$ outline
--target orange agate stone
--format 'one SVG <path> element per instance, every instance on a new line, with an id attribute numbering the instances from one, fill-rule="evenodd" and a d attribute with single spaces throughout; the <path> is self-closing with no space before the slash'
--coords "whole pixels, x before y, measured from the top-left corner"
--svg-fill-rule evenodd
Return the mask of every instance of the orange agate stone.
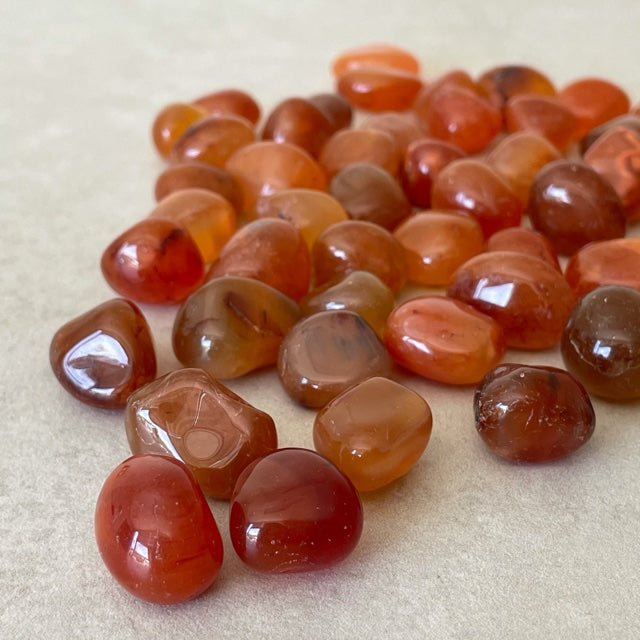
<path id="1" fill-rule="evenodd" d="M 339 76 L 350 70 L 365 67 L 382 67 L 414 74 L 419 73 L 420 64 L 416 57 L 408 51 L 399 47 L 388 44 L 370 44 L 351 49 L 341 53 L 332 63 L 332 71 L 335 76 Z"/>
<path id="2" fill-rule="evenodd" d="M 560 272 L 562 271 L 558 259 L 556 252 L 552 243 L 545 235 L 535 230 L 524 227 L 512 227 L 497 232 L 490 237 L 487 241 L 486 246 L 486 251 L 513 251 L 529 255 L 544 260 Z"/>
<path id="3" fill-rule="evenodd" d="M 189 127 L 198 121 L 206 117 L 208 113 L 205 109 L 192 104 L 180 103 L 174 103 L 162 109 L 155 119 L 152 126 L 152 139 L 157 150 L 163 158 L 168 158 L 172 149 L 176 142 Z"/>
<path id="4" fill-rule="evenodd" d="M 523 65 L 502 65 L 490 69 L 481 74 L 477 81 L 478 86 L 482 92 L 486 94 L 491 103 L 500 108 L 513 96 L 521 94 L 533 94 L 547 96 L 552 96 L 556 94 L 555 86 L 548 77 L 536 69 Z"/>
<path id="5" fill-rule="evenodd" d="M 253 97 L 241 90 L 235 89 L 224 89 L 203 96 L 193 101 L 194 104 L 203 108 L 212 115 L 225 114 L 237 115 L 246 119 L 255 125 L 260 117 L 260 107 Z"/>
<path id="6" fill-rule="evenodd" d="M 403 112 L 389 112 L 370 115 L 362 124 L 361 128 L 379 130 L 388 133 L 395 141 L 400 154 L 404 154 L 408 146 L 414 141 L 424 137 L 425 133 L 424 128 L 422 124 L 415 113 L 411 111 Z"/>
<path id="7" fill-rule="evenodd" d="M 353 115 L 351 106 L 347 100 L 341 95 L 333 93 L 323 93 L 310 96 L 309 101 L 321 110 L 328 119 L 334 132 L 350 126 Z"/>

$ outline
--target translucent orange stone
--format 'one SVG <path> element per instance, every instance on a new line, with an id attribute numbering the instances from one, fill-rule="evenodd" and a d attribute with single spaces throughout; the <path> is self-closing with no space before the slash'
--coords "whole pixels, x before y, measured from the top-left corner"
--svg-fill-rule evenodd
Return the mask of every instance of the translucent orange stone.
<path id="1" fill-rule="evenodd" d="M 369 163 L 354 163 L 342 169 L 332 178 L 329 189 L 331 194 L 338 200 L 352 219 L 372 222 L 390 230 L 411 214 L 412 208 L 400 185 L 389 172 L 376 165 Z"/>
<path id="2" fill-rule="evenodd" d="M 625 218 L 621 202 L 612 186 L 594 170 L 583 164 L 560 159 L 543 167 L 536 177 L 532 185 L 528 209 L 528 213 L 533 227 L 546 235 L 550 240 L 558 253 L 570 255 L 589 242 L 625 236 Z"/>
<path id="3" fill-rule="evenodd" d="M 327 181 L 323 170 L 310 155 L 297 146 L 287 143 L 278 143 L 271 141 L 262 141 L 245 146 L 232 155 L 227 162 L 226 168 L 240 185 L 243 195 L 245 215 L 255 218 L 255 205 L 258 198 L 269 195 L 283 189 L 295 188 L 326 189 Z"/>
<path id="4" fill-rule="evenodd" d="M 300 317 L 299 307 L 292 299 L 259 280 L 232 276 L 224 276 L 207 282 L 189 297 L 179 309 L 173 327 L 173 348 L 178 360 L 188 367 L 198 367 L 207 371 L 216 379 L 234 378 L 254 370 L 275 364 L 282 339 Z"/>
<path id="5" fill-rule="evenodd" d="M 208 112 L 204 109 L 195 105 L 183 103 L 174 103 L 163 108 L 158 114 L 154 120 L 152 127 L 152 139 L 156 148 L 162 157 L 168 158 L 173 147 L 181 135 L 193 124 L 207 116 Z"/>
<path id="6" fill-rule="evenodd" d="M 362 123 L 361 128 L 379 130 L 388 133 L 395 141 L 400 154 L 404 154 L 408 146 L 414 141 L 424 137 L 425 133 L 424 128 L 422 124 L 415 113 L 411 111 L 393 112 L 380 113 L 371 115 Z"/>
<path id="7" fill-rule="evenodd" d="M 313 436 L 315 449 L 332 462 L 349 478 L 359 492 L 375 491 L 403 476 L 418 462 L 428 443 L 432 427 L 432 415 L 428 404 L 419 394 L 404 386 L 386 378 L 372 377 L 345 391 L 319 411 L 314 421 Z"/>
<path id="8" fill-rule="evenodd" d="M 583 155 L 598 138 L 611 129 L 619 127 L 624 127 L 640 134 L 640 114 L 629 113 L 611 119 L 591 130 L 580 142 L 580 150 Z"/>
<path id="9" fill-rule="evenodd" d="M 201 489 L 185 465 L 178 460 L 164 456 L 143 454 L 131 457 L 118 465 L 105 481 L 98 497 L 95 513 L 95 530 L 98 549 L 107 568 L 119 584 L 136 597 L 157 604 L 175 604 L 192 599 L 209 589 L 216 579 L 223 561 L 223 544 L 217 525 Z"/>
<path id="10" fill-rule="evenodd" d="M 375 275 L 367 271 L 356 270 L 313 289 L 300 302 L 301 312 L 306 316 L 326 310 L 348 310 L 359 314 L 374 330 L 378 336 L 382 337 L 387 318 L 395 306 L 395 297 L 392 291 Z"/>
<path id="11" fill-rule="evenodd" d="M 459 268 L 447 293 L 451 296 L 469 304 L 496 320 L 503 330 L 507 346 L 525 349 L 545 349 L 556 345 L 560 340 L 564 326 L 572 309 L 575 298 L 567 282 L 559 271 L 547 262 L 533 256 L 511 251 L 493 251 L 476 256 Z"/>
<path id="12" fill-rule="evenodd" d="M 486 157 L 486 161 L 508 184 L 525 207 L 528 203 L 532 183 L 540 169 L 547 164 L 562 157 L 559 151 L 545 138 L 539 134 L 526 131 L 511 134 L 502 139 L 490 152 Z"/>
<path id="13" fill-rule="evenodd" d="M 555 367 L 512 364 L 503 364 L 488 374 L 476 391 L 474 397 L 474 407 L 476 427 L 485 444 L 497 455 L 510 461 L 537 463 L 565 457 L 574 452 L 589 440 L 595 428 L 595 414 L 588 395 L 583 386 L 566 371 Z"/>
<path id="14" fill-rule="evenodd" d="M 207 110 L 211 115 L 224 114 L 231 114 L 243 117 L 255 125 L 260 117 L 260 108 L 255 99 L 245 92 L 237 89 L 227 89 L 219 90 L 201 97 L 193 101 L 193 104 L 200 106 Z"/>
<path id="15" fill-rule="evenodd" d="M 255 135 L 252 124 L 245 119 L 234 115 L 213 115 L 199 121 L 188 129 L 176 142 L 171 153 L 171 160 L 175 162 L 196 161 L 220 167 L 224 167 L 227 160 L 235 151 L 255 141 Z"/>
<path id="16" fill-rule="evenodd" d="M 590 243 L 579 250 L 571 257 L 566 266 L 565 275 L 567 281 L 579 298 L 599 286 L 611 284 L 628 286 L 640 290 L 640 239 L 629 237 Z"/>
<path id="17" fill-rule="evenodd" d="M 308 100 L 321 110 L 328 119 L 334 132 L 350 126 L 353 115 L 351 105 L 344 97 L 334 93 L 324 93 L 311 96 Z"/>
<path id="18" fill-rule="evenodd" d="M 374 66 L 387 68 L 417 74 L 420 69 L 420 64 L 416 57 L 407 50 L 388 44 L 369 44 L 342 52 L 332 63 L 332 72 L 336 77 L 351 69 Z"/>
<path id="19" fill-rule="evenodd" d="M 404 248 L 408 279 L 413 282 L 433 286 L 446 285 L 450 283 L 453 274 L 457 268 L 469 259 L 484 250 L 484 237 L 479 223 L 469 215 L 451 212 L 426 211 L 419 212 L 408 218 L 396 228 L 393 234 Z"/>
<path id="20" fill-rule="evenodd" d="M 308 247 L 299 230 L 288 221 L 277 218 L 263 218 L 249 223 L 240 229 L 224 246 L 217 260 L 212 266 L 208 275 L 209 279 L 230 275 L 257 279 L 275 288 L 297 301 L 308 292 L 310 279 L 310 256 Z"/>
<path id="21" fill-rule="evenodd" d="M 487 164 L 479 160 L 463 158 L 450 163 L 440 172 L 433 185 L 431 196 L 432 209 L 464 211 L 474 216 L 482 227 L 485 237 L 489 237 L 498 230 L 519 225 L 523 215 L 523 205 L 507 183 Z"/>
<path id="22" fill-rule="evenodd" d="M 122 296 L 144 303 L 158 304 L 181 302 L 204 281 L 204 263 L 198 247 L 185 229 L 173 222 L 162 219 L 149 217 L 131 227 L 113 241 L 103 253 L 101 261 L 102 272 L 109 285 Z"/>
<path id="23" fill-rule="evenodd" d="M 389 376 L 391 369 L 391 360 L 382 343 L 372 328 L 356 313 L 346 310 L 328 310 L 311 315 L 299 321 L 289 332 L 284 339 L 279 353 L 277 365 L 279 377 L 285 390 L 294 400 L 308 407 L 321 407 L 346 389 L 371 376 Z"/>
<path id="24" fill-rule="evenodd" d="M 114 299 L 97 306 L 60 327 L 51 341 L 49 353 L 50 364 L 57 379 L 68 392 L 85 403 L 109 409 L 123 407 L 129 395 L 136 389 L 154 379 L 156 374 L 156 357 L 149 327 L 143 315 L 136 305 L 124 299 Z"/>
<path id="25" fill-rule="evenodd" d="M 209 190 L 194 188 L 189 188 L 173 192 L 160 202 L 150 215 L 157 218 L 161 218 L 173 221 L 186 229 L 200 251 L 204 262 L 209 263 L 215 260 L 226 242 L 231 238 L 236 228 L 236 213 L 232 206 L 224 197 Z"/>
<path id="26" fill-rule="evenodd" d="M 321 285 L 342 274 L 355 270 L 365 270 L 375 274 L 396 294 L 406 282 L 406 267 L 403 247 L 389 231 L 371 222 L 353 220 L 349 220 L 331 225 L 318 236 L 312 250 L 312 267 L 315 279 L 315 285 Z"/>
<path id="27" fill-rule="evenodd" d="M 326 143 L 319 157 L 319 161 L 326 174 L 330 178 L 342 169 L 351 164 L 361 162 L 365 162 L 378 165 L 393 175 L 397 175 L 400 159 L 400 154 L 396 142 L 387 132 L 371 129 L 343 129 L 334 134 Z"/>
<path id="28" fill-rule="evenodd" d="M 523 65 L 504 65 L 492 68 L 481 74 L 477 81 L 480 90 L 485 93 L 492 103 L 500 109 L 512 97 L 519 94 L 533 94 L 551 96 L 556 94 L 555 87 L 549 78 L 541 72 L 533 68 Z"/>
<path id="29" fill-rule="evenodd" d="M 251 462 L 277 449 L 277 437 L 275 425 L 271 417 L 248 403 L 201 369 L 184 368 L 174 371 L 141 388 L 129 397 L 125 413 L 125 428 L 132 453 L 153 453 L 177 458 L 187 465 L 205 494 L 220 499 L 229 499 L 239 475 Z"/>
<path id="30" fill-rule="evenodd" d="M 513 251 L 533 256 L 546 261 L 561 273 L 561 267 L 559 263 L 557 255 L 552 243 L 545 235 L 535 230 L 524 227 L 513 227 L 496 232 L 487 240 L 486 247 L 486 251 Z"/>
<path id="31" fill-rule="evenodd" d="M 488 316 L 457 300 L 442 296 L 419 296 L 399 305 L 389 316 L 384 340 L 388 350 L 394 360 L 411 371 L 430 379 L 450 384 L 463 385 L 476 383 L 502 359 L 505 349 L 505 341 L 501 330 L 497 323 Z"/>
<path id="32" fill-rule="evenodd" d="M 292 223 L 301 233 L 310 251 L 318 235 L 331 224 L 349 219 L 348 215 L 343 206 L 331 195 L 321 191 L 310 189 L 286 189 L 259 199 L 256 204 L 256 214 L 258 218 L 277 217 Z"/>
<path id="33" fill-rule="evenodd" d="M 434 92 L 445 86 L 452 87 L 456 87 L 470 90 L 475 93 L 479 93 L 477 85 L 467 71 L 456 69 L 445 73 L 434 80 L 425 84 L 416 97 L 412 108 L 415 112 L 422 113 L 427 106 L 430 99 Z"/>

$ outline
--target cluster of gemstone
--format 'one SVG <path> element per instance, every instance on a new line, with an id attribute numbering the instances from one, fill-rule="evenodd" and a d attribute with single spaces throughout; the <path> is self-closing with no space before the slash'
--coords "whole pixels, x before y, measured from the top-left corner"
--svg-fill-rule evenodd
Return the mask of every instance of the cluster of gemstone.
<path id="1" fill-rule="evenodd" d="M 126 435 L 133 455 L 110 474 L 98 499 L 95 523 L 98 546 L 109 571 L 133 595 L 157 603 L 181 602 L 204 592 L 216 579 L 223 557 L 222 539 L 205 497 L 229 500 L 229 533 L 235 551 L 250 567 L 267 572 L 303 571 L 333 565 L 356 547 L 363 525 L 362 493 L 378 490 L 410 471 L 428 445 L 433 419 L 426 399 L 393 379 L 393 363 L 426 379 L 453 385 L 474 385 L 475 428 L 494 453 L 513 461 L 541 462 L 569 455 L 589 439 L 596 423 L 588 392 L 614 401 L 640 398 L 640 240 L 625 236 L 629 225 L 640 218 L 640 114 L 620 87 L 600 78 L 579 79 L 559 89 L 539 70 L 517 65 L 494 67 L 475 78 L 458 69 L 425 83 L 413 54 L 386 44 L 345 51 L 332 63 L 338 92 L 287 98 L 274 107 L 257 130 L 262 111 L 251 95 L 233 88 L 165 107 L 151 127 L 155 148 L 170 164 L 155 182 L 156 208 L 107 246 L 100 262 L 105 279 L 120 296 L 65 324 L 51 340 L 50 363 L 61 384 L 80 400 L 105 408 L 124 408 Z M 273 366 L 289 397 L 317 411 L 312 430 L 315 450 L 279 449 L 276 422 L 220 382 Z M 173 350 L 184 367 L 156 379 L 156 357 L 148 324 L 137 304 L 179 304 L 173 328 Z M 559 346 L 567 369 L 502 362 L 506 349 L 543 350 Z M 421 286 L 441 288 L 440 292 L 414 292 Z M 568 258 L 564 272 L 557 255 Z"/>

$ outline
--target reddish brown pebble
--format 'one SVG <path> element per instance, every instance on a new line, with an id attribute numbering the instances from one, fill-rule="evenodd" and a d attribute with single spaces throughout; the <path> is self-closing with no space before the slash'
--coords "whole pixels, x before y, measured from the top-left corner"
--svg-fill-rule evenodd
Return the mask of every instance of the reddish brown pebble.
<path id="1" fill-rule="evenodd" d="M 282 342 L 277 364 L 279 376 L 285 390 L 293 399 L 308 407 L 321 407 L 348 388 L 370 376 L 389 376 L 391 363 L 388 353 L 372 328 L 356 313 L 344 310 L 319 312 L 303 319 L 294 326 Z"/>
<path id="2" fill-rule="evenodd" d="M 184 368 L 174 371 L 141 388 L 129 397 L 125 413 L 125 424 L 127 436 L 132 453 L 153 453 L 177 458 L 187 465 L 205 494 L 220 499 L 229 499 L 238 476 L 253 461 L 277 449 L 277 435 L 273 419 L 267 414 L 252 406 L 201 369 Z"/>
<path id="3" fill-rule="evenodd" d="M 486 247 L 486 251 L 513 251 L 533 256 L 541 259 L 547 262 L 561 273 L 561 267 L 559 263 L 557 255 L 552 243 L 545 235 L 535 230 L 524 227 L 513 227 L 496 232 L 487 240 Z"/>
<path id="4" fill-rule="evenodd" d="M 556 95 L 556 89 L 548 77 L 536 69 L 523 65 L 505 65 L 492 68 L 482 73 L 477 81 L 478 87 L 496 107 L 502 108 L 509 98 L 519 94 L 531 94 L 551 96 Z"/>
<path id="5" fill-rule="evenodd" d="M 379 130 L 388 133 L 395 140 L 399 154 L 404 154 L 408 146 L 414 141 L 424 137 L 425 133 L 423 125 L 412 111 L 407 111 L 403 112 L 388 112 L 370 115 L 362 124 L 360 128 Z"/>
<path id="6" fill-rule="evenodd" d="M 255 124 L 257 123 L 260 117 L 260 108 L 257 102 L 247 93 L 243 91 L 235 89 L 224 89 L 203 96 L 193 101 L 193 104 L 200 106 L 207 110 L 211 115 L 224 114 L 230 114 L 240 116 Z"/>
<path id="7" fill-rule="evenodd" d="M 315 449 L 332 462 L 349 478 L 360 492 L 375 491 L 403 476 L 418 462 L 428 443 L 432 427 L 432 415 L 428 404 L 419 394 L 404 386 L 386 378 L 372 377 L 345 391 L 318 412 L 314 422 L 313 435 Z"/>
<path id="8" fill-rule="evenodd" d="M 444 296 L 419 296 L 399 305 L 389 316 L 385 333 L 385 344 L 394 360 L 411 371 L 430 379 L 449 384 L 464 385 L 476 383 L 501 360 L 505 350 L 505 344 L 501 329 L 495 321 L 466 304 Z"/>
<path id="9" fill-rule="evenodd" d="M 328 119 L 334 132 L 347 127 L 351 125 L 353 115 L 351 106 L 346 99 L 338 94 L 331 93 L 315 94 L 309 98 L 309 101 L 321 110 Z"/>
<path id="10" fill-rule="evenodd" d="M 382 43 L 365 45 L 344 51 L 332 62 L 332 72 L 336 77 L 351 69 L 374 66 L 387 68 L 417 74 L 421 67 L 415 56 L 408 51 L 394 45 Z"/>
<path id="11" fill-rule="evenodd" d="M 588 395 L 583 386 L 565 370 L 547 366 L 529 366 L 517 364 L 503 364 L 488 374 L 476 391 L 474 397 L 476 427 L 485 444 L 498 456 L 516 462 L 540 463 L 568 456 L 588 441 L 595 428 L 595 414 Z"/>
<path id="12" fill-rule="evenodd" d="M 152 139 L 157 150 L 163 158 L 168 158 L 172 149 L 176 142 L 189 127 L 205 117 L 206 117 L 208 112 L 203 108 L 191 104 L 179 103 L 174 103 L 162 109 L 156 117 L 152 126 Z"/>
<path id="13" fill-rule="evenodd" d="M 156 374 L 156 357 L 148 324 L 136 305 L 126 300 L 114 299 L 97 306 L 60 327 L 52 339 L 49 352 L 50 364 L 57 379 L 68 392 L 85 403 L 110 409 L 123 407 L 130 393 L 154 379 Z"/>

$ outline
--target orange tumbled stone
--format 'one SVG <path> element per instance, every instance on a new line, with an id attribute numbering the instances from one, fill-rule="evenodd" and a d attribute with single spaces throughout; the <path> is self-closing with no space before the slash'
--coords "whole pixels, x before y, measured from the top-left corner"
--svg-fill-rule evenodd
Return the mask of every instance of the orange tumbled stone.
<path id="1" fill-rule="evenodd" d="M 332 462 L 351 480 L 358 491 L 364 492 L 377 490 L 403 476 L 417 463 L 428 444 L 432 428 L 432 415 L 428 404 L 420 395 L 405 386 L 383 377 L 372 377 L 347 390 L 335 398 L 319 411 L 314 421 L 313 436 L 315 449 Z"/>
<path id="2" fill-rule="evenodd" d="M 513 251 L 533 256 L 541 259 L 547 262 L 561 273 L 561 267 L 559 263 L 557 255 L 552 243 L 545 235 L 538 231 L 525 227 L 512 227 L 497 232 L 490 237 L 487 241 L 486 246 L 486 251 Z"/>
<path id="3" fill-rule="evenodd" d="M 488 316 L 457 300 L 442 296 L 419 296 L 399 305 L 389 316 L 384 340 L 388 350 L 394 360 L 411 371 L 430 379 L 450 384 L 463 385 L 476 383 L 502 359 L 505 349 L 505 342 L 499 325 Z"/>
<path id="4" fill-rule="evenodd" d="M 623 127 L 640 134 L 640 114 L 629 113 L 611 119 L 596 127 L 583 137 L 580 143 L 580 150 L 583 155 L 598 138 L 611 129 L 619 127 Z"/>
<path id="5" fill-rule="evenodd" d="M 273 419 L 267 414 L 252 406 L 201 369 L 184 368 L 174 371 L 139 389 L 128 398 L 125 414 L 125 426 L 129 445 L 133 454 L 150 453 L 175 457 L 187 465 L 205 494 L 220 499 L 229 499 L 239 474 L 253 461 L 277 449 L 277 434 Z"/>
<path id="6" fill-rule="evenodd" d="M 322 93 L 310 96 L 309 101 L 321 110 L 328 119 L 332 127 L 333 132 L 346 127 L 350 126 L 353 116 L 353 111 L 350 104 L 343 96 L 333 93 Z"/>
<path id="7" fill-rule="evenodd" d="M 152 127 L 152 139 L 156 148 L 162 157 L 168 158 L 172 149 L 176 142 L 189 127 L 205 117 L 209 114 L 205 109 L 192 104 L 180 103 L 174 103 L 163 108 L 158 114 L 154 120 Z"/>
<path id="8" fill-rule="evenodd" d="M 415 113 L 411 111 L 403 112 L 387 112 L 370 115 L 362 124 L 360 128 L 379 130 L 389 134 L 395 141 L 400 154 L 404 154 L 408 146 L 416 140 L 424 137 L 425 133 L 424 128 L 422 124 Z"/>
<path id="9" fill-rule="evenodd" d="M 332 72 L 336 77 L 351 69 L 374 66 L 387 68 L 417 74 L 420 69 L 420 64 L 416 57 L 408 51 L 394 45 L 383 43 L 379 44 L 371 44 L 358 47 L 342 52 L 332 63 Z"/>
<path id="10" fill-rule="evenodd" d="M 549 78 L 541 72 L 533 68 L 523 65 L 501 65 L 490 69 L 482 73 L 478 79 L 477 84 L 479 88 L 496 107 L 501 108 L 511 97 L 521 94 L 531 94 L 551 96 L 556 94 L 555 87 Z"/>
<path id="11" fill-rule="evenodd" d="M 203 108 L 212 115 L 221 114 L 231 114 L 243 117 L 254 124 L 257 123 L 260 117 L 260 107 L 253 97 L 247 93 L 241 90 L 231 88 L 227 89 L 219 90 L 201 97 L 193 101 L 193 104 L 197 105 Z"/>
<path id="12" fill-rule="evenodd" d="M 443 87 L 455 87 L 470 90 L 481 95 L 475 82 L 471 77 L 468 72 L 459 69 L 455 69 L 441 75 L 435 79 L 425 84 L 416 97 L 412 109 L 417 112 L 423 111 L 431 97 L 435 92 Z"/>

